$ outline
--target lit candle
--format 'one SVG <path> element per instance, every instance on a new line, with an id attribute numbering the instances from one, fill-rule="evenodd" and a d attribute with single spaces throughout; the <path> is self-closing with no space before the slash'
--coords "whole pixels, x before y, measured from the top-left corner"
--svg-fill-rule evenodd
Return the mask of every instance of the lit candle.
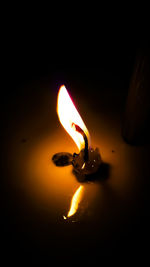
<path id="1" fill-rule="evenodd" d="M 60 121 L 62 125 L 74 141 L 77 146 L 79 150 L 78 154 L 76 153 L 72 154 L 65 152 L 55 154 L 52 159 L 54 163 L 58 166 L 64 166 L 72 164 L 74 168 L 74 172 L 78 178 L 83 180 L 89 178 L 89 176 L 91 180 L 91 175 L 98 171 L 102 161 L 99 153 L 99 149 L 97 148 L 94 150 L 90 145 L 90 136 L 88 131 L 82 119 L 68 93 L 64 85 L 61 86 L 58 94 L 57 105 L 57 113 Z"/>

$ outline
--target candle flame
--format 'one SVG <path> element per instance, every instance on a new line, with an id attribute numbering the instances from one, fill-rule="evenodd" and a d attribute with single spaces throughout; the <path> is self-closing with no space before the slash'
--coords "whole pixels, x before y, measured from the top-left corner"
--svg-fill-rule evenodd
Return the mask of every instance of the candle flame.
<path id="1" fill-rule="evenodd" d="M 61 85 L 59 92 L 58 91 L 57 106 L 57 113 L 60 121 L 62 125 L 68 133 L 72 138 L 76 144 L 79 150 L 81 150 L 84 146 L 84 140 L 82 135 L 78 132 L 76 130 L 74 126 L 75 124 L 77 125 L 83 130 L 89 140 L 89 134 L 87 129 L 81 117 L 78 112 L 69 95 L 64 85 L 62 87 Z"/>
<path id="2" fill-rule="evenodd" d="M 83 189 L 84 189 L 83 185 L 80 185 L 74 194 L 71 201 L 70 209 L 67 215 L 67 217 L 70 217 L 75 214 L 78 208 L 79 204 L 81 201 L 83 193 Z"/>

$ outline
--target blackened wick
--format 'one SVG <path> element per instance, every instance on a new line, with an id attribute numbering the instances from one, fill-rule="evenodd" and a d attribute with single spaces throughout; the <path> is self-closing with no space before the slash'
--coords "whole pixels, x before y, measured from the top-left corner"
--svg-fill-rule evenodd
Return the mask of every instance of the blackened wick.
<path id="1" fill-rule="evenodd" d="M 84 153 L 84 161 L 87 162 L 89 158 L 88 151 L 88 139 L 85 133 L 84 132 L 77 124 L 73 123 L 72 122 L 72 126 L 74 126 L 76 131 L 78 132 L 83 136 L 85 144 Z"/>

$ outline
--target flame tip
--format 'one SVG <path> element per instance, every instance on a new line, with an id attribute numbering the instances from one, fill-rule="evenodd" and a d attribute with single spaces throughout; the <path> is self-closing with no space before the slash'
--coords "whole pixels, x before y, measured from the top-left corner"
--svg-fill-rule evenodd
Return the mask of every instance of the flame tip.
<path id="1" fill-rule="evenodd" d="M 63 85 L 65 84 L 61 85 L 59 90 L 64 89 L 62 88 L 66 89 L 65 85 Z"/>

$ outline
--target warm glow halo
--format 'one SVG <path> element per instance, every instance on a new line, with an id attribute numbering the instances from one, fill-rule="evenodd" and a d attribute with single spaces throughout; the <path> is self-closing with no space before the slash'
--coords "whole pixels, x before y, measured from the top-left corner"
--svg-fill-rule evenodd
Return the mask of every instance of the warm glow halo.
<path id="1" fill-rule="evenodd" d="M 76 124 L 83 130 L 89 140 L 89 134 L 87 129 L 83 121 L 71 99 L 64 85 L 62 85 L 59 90 L 58 94 L 57 103 L 57 113 L 60 121 L 62 125 L 68 133 L 72 138 L 76 144 L 79 150 L 81 150 L 84 146 L 84 140 L 82 135 L 76 131 L 72 124 Z"/>

